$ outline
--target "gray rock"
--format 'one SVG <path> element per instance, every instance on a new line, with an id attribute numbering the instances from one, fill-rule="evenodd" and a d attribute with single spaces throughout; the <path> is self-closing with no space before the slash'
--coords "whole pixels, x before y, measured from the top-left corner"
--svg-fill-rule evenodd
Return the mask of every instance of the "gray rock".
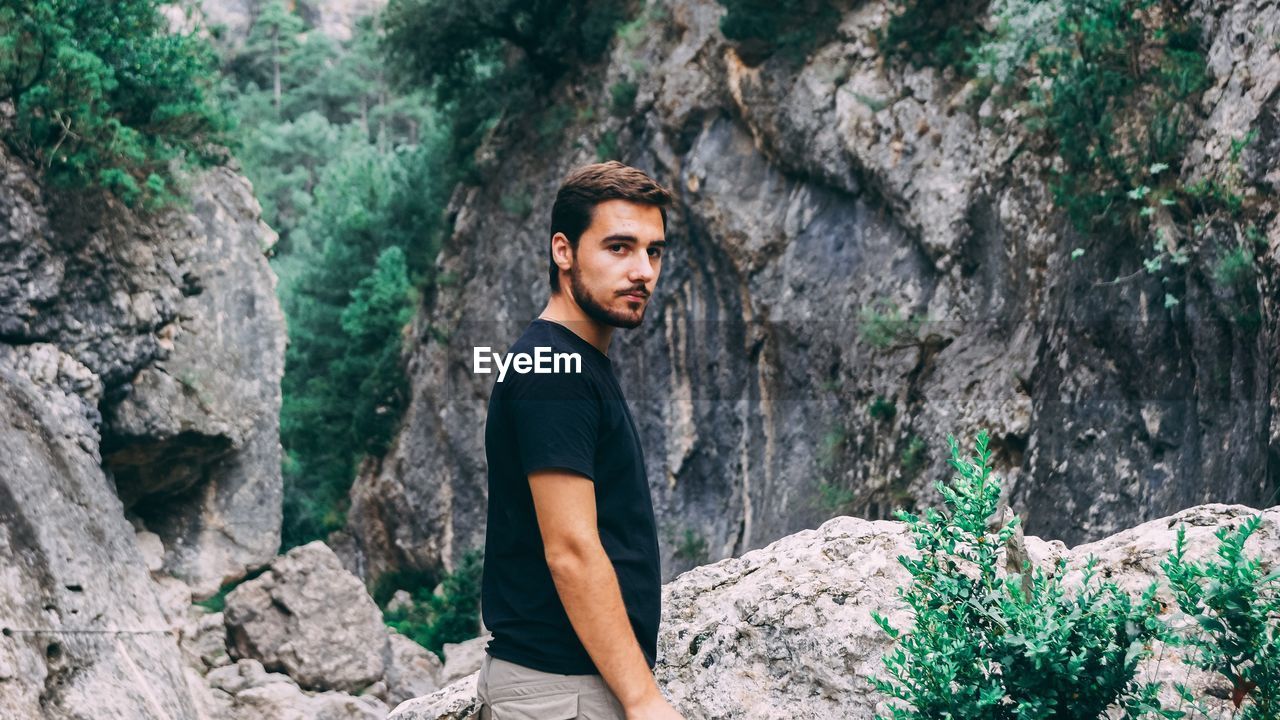
<path id="1" fill-rule="evenodd" d="M 210 672 L 207 679 L 215 690 L 224 696 L 218 708 L 217 720 L 381 720 L 387 716 L 388 707 L 374 697 L 357 697 L 341 692 L 310 693 L 303 690 L 288 676 L 276 673 L 268 673 L 261 664 L 254 660 L 242 660 L 234 664 Z"/>
<path id="2" fill-rule="evenodd" d="M 187 687 L 177 641 L 161 607 L 129 523 L 95 453 L 86 450 L 81 441 L 96 442 L 96 431 L 83 413 L 83 399 L 54 385 L 42 385 L 0 361 L 0 492 L 0 710 L 0 716 L 17 720 L 51 720 L 92 717 L 98 720 L 130 720 L 153 717 L 194 717 L 196 705 Z M 63 356 L 57 363 L 64 367 L 76 362 Z"/>
<path id="3" fill-rule="evenodd" d="M 443 668 L 436 655 L 399 633 L 390 632 L 388 638 L 384 663 L 385 700 L 393 706 L 411 698 L 427 695 L 433 692 L 442 685 L 441 678 Z"/>
<path id="4" fill-rule="evenodd" d="M 383 678 L 388 632 L 379 610 L 360 580 L 343 569 L 337 557 L 324 543 L 317 541 L 293 549 L 273 562 L 267 572 L 240 585 L 227 595 L 224 613 L 233 657 L 259 660 L 270 671 L 283 671 L 305 689 L 359 691 Z"/>
<path id="5" fill-rule="evenodd" d="M 460 643 L 445 643 L 442 648 L 445 660 L 443 669 L 441 673 L 441 684 L 449 684 L 462 677 L 477 672 L 480 668 L 486 653 L 485 649 L 492 636 L 485 634 Z"/>
<path id="6" fill-rule="evenodd" d="M 456 681 L 429 696 L 409 700 L 397 706 L 388 717 L 388 720 L 478 720 L 481 704 L 476 693 L 476 684 L 478 672 Z"/>
<path id="7" fill-rule="evenodd" d="M 908 528 L 903 523 L 838 517 L 813 530 L 802 531 L 742 556 L 695 568 L 664 586 L 658 664 L 654 672 L 663 693 L 687 717 L 708 720 L 778 720 L 802 717 L 871 719 L 887 712 L 886 699 L 868 682 L 871 677 L 887 678 L 882 659 L 893 643 L 870 616 L 877 611 L 900 629 L 910 626 L 910 614 L 895 592 L 911 579 L 896 557 L 917 554 Z M 1141 593 L 1152 581 L 1161 581 L 1160 597 L 1169 608 L 1166 619 L 1178 627 L 1192 622 L 1175 610 L 1159 564 L 1172 548 L 1178 526 L 1187 526 L 1188 558 L 1200 559 L 1217 551 L 1216 530 L 1234 525 L 1256 512 L 1241 506 L 1210 505 L 1193 508 L 1069 551 L 1061 542 L 1025 537 L 1030 561 L 1045 568 L 1060 558 L 1067 562 L 1064 583 L 1070 589 L 1077 588 L 1089 557 L 1097 558 L 1097 572 L 1131 593 Z M 400 704 L 390 716 L 391 720 L 470 720 L 480 707 L 472 674 L 431 695 Z M 1183 664 L 1178 650 L 1155 643 L 1152 656 L 1141 669 L 1144 678 L 1183 682 L 1213 710 L 1227 714 L 1226 702 L 1208 694 L 1216 679 Z M 1265 573 L 1280 563 L 1280 505 L 1265 512 L 1263 527 L 1250 539 L 1245 552 L 1263 558 Z M 1176 705 L 1172 689 L 1165 687 L 1165 702 Z"/>

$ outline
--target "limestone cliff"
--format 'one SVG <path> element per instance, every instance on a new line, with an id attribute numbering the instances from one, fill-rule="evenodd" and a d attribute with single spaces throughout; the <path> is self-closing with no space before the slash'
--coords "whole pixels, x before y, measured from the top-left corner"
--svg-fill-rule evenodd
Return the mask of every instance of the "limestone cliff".
<path id="1" fill-rule="evenodd" d="M 1226 166 L 1232 141 L 1255 131 L 1240 160 L 1257 223 L 1271 243 L 1259 261 L 1262 323 L 1255 333 L 1234 324 L 1205 256 L 1188 267 L 1178 307 L 1164 310 L 1160 279 L 1141 272 L 1142 250 L 1082 239 L 1054 206 L 1046 179 L 1052 161 L 1028 135 L 1011 111 L 967 102 L 975 88 L 951 71 L 887 59 L 875 40 L 891 12 L 884 1 L 853 3 L 830 40 L 798 67 L 778 57 L 753 67 L 744 63 L 717 28 L 724 8 L 712 0 L 647 4 L 643 29 L 618 39 L 609 60 L 558 85 L 543 114 L 508 118 L 481 153 L 484 184 L 459 189 L 451 208 L 454 231 L 437 262 L 444 281 L 416 321 L 417 344 L 409 361 L 414 391 L 402 432 L 388 456 L 367 466 L 352 492 L 351 563 L 369 577 L 393 568 L 450 566 L 463 550 L 483 543 L 485 495 L 483 425 L 492 376 L 471 373 L 472 347 L 510 344 L 545 301 L 545 238 L 553 194 L 568 169 L 595 160 L 598 145 L 652 174 L 676 194 L 663 273 L 643 327 L 617 333 L 611 352 L 641 428 L 663 541 L 667 577 L 696 563 L 698 534 L 710 559 L 735 556 L 830 517 L 821 486 L 848 489 L 839 511 L 876 519 L 929 494 L 929 483 L 945 472 L 942 438 L 989 428 L 1015 504 L 1029 531 L 1075 544 L 1205 501 L 1266 504 L 1280 485 L 1280 425 L 1277 421 L 1275 270 L 1280 237 L 1274 198 L 1280 182 L 1280 58 L 1273 39 L 1280 31 L 1280 12 L 1264 2 L 1192 3 L 1212 75 L 1182 176 L 1206 176 Z M 859 311 L 884 300 L 927 319 L 915 342 L 881 350 L 859 338 Z M 610 115 L 614 87 L 635 83 L 634 111 Z M 868 412 L 877 397 L 895 412 Z"/>
<path id="2" fill-rule="evenodd" d="M 192 177 L 189 204 L 145 219 L 99 193 L 51 192 L 40 187 L 31 168 L 0 150 L 0 447 L 0 627 L 0 714 L 14 718 L 83 718 L 196 717 L 174 630 L 161 596 L 178 587 L 189 603 L 272 559 L 279 545 L 281 490 L 278 419 L 285 333 L 264 251 L 275 241 L 245 180 L 223 167 Z"/>

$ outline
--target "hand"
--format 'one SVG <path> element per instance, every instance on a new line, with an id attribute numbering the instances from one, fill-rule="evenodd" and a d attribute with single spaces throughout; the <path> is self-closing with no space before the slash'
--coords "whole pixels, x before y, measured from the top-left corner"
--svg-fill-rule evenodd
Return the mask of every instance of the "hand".
<path id="1" fill-rule="evenodd" d="M 649 696 L 644 700 L 632 707 L 626 708 L 625 716 L 626 720 L 685 720 L 683 716 L 670 705 L 662 695 L 656 693 Z"/>

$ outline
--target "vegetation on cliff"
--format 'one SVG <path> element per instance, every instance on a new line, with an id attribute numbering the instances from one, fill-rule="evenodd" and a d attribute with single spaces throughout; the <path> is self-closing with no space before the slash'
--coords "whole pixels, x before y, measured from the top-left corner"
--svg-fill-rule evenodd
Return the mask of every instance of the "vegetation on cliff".
<path id="1" fill-rule="evenodd" d="M 12 152 L 34 165 L 51 185 L 65 187 L 103 187 L 131 206 L 159 207 L 176 200 L 174 164 L 209 165 L 223 161 L 230 125 L 212 90 L 218 76 L 213 50 L 194 33 L 171 33 L 157 0 L 123 0 L 106 4 L 73 0 L 0 0 L 0 100 L 12 104 L 12 117 L 4 120 L 3 140 Z"/>

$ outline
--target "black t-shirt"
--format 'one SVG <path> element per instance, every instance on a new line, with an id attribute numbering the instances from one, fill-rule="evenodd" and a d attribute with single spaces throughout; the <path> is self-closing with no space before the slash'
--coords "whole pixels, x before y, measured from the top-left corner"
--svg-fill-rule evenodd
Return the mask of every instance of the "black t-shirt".
<path id="1" fill-rule="evenodd" d="M 501 382 L 495 382 L 489 403 L 485 434 L 489 494 L 482 588 L 483 619 L 493 636 L 487 647 L 489 655 L 542 671 L 563 674 L 599 674 L 570 623 L 547 566 L 527 475 L 537 470 L 562 467 L 594 481 L 598 531 L 604 549 L 615 570 L 630 623 L 650 668 L 655 665 L 661 591 L 659 549 L 652 505 L 639 436 L 609 358 L 564 325 L 536 318 L 508 352 L 535 355 L 537 347 L 550 348 L 550 353 L 576 353 L 581 359 L 581 372 L 517 374 L 514 362 Z"/>

